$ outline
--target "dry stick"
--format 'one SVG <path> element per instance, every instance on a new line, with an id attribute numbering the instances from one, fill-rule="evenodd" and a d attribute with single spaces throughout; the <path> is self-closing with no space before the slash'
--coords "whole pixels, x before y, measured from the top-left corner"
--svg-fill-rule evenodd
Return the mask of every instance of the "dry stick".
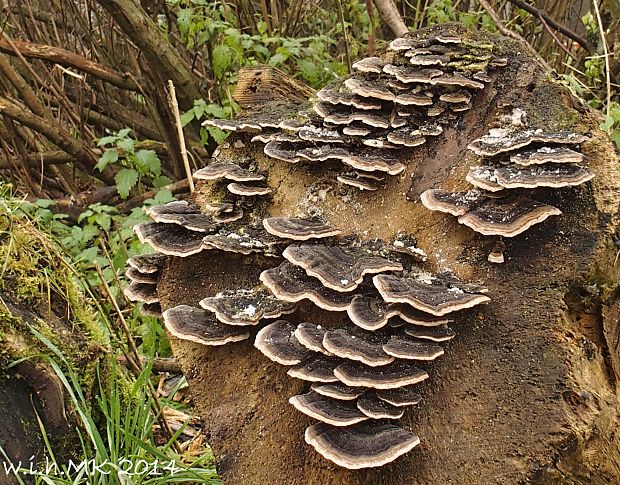
<path id="1" fill-rule="evenodd" d="M 382 19 L 392 31 L 395 37 L 401 37 L 406 34 L 408 30 L 393 0 L 373 0 L 376 6 Z"/>
<path id="2" fill-rule="evenodd" d="M 369 23 L 368 46 L 368 56 L 374 56 L 375 48 L 375 39 L 376 35 L 375 32 L 374 11 L 373 4 L 372 0 L 366 0 L 366 7 L 369 18 Z"/>
<path id="3" fill-rule="evenodd" d="M 502 34 L 522 42 L 525 44 L 530 52 L 545 71 L 549 73 L 552 72 L 552 69 L 545 60 L 541 58 L 534 48 L 519 34 L 507 28 L 497 14 L 486 0 L 478 0 L 478 2 L 490 16 Z"/>
<path id="4" fill-rule="evenodd" d="M 546 22 L 549 26 L 573 40 L 582 46 L 586 51 L 590 52 L 593 50 L 590 42 L 567 28 L 561 25 L 545 12 L 520 0 L 507 0 L 511 3 L 537 17 L 542 21 Z"/>
<path id="5" fill-rule="evenodd" d="M 127 360 L 137 377 L 142 373 L 141 358 L 130 330 L 120 308 L 116 300 L 113 296 L 99 265 L 95 263 L 96 270 L 103 285 L 106 296 L 115 309 L 121 323 L 121 326 L 127 340 L 132 355 L 126 354 Z M 163 408 L 160 402 L 154 387 L 150 380 L 146 378 L 149 394 L 151 395 L 153 407 L 156 414 L 156 418 L 167 436 L 168 441 L 171 441 L 174 435 L 168 424 L 163 413 Z M 182 450 L 175 439 L 173 446 L 178 454 L 182 454 Z"/>
<path id="6" fill-rule="evenodd" d="M 544 18 L 540 17 L 541 22 L 547 31 L 559 47 L 571 58 L 576 61 L 577 57 L 564 45 L 547 23 Z"/>
<path id="7" fill-rule="evenodd" d="M 602 42 L 605 59 L 606 75 L 606 85 L 607 91 L 606 108 L 606 112 L 607 116 L 610 116 L 611 108 L 611 76 L 610 63 L 609 58 L 610 56 L 606 39 L 604 27 L 602 21 L 598 4 L 598 0 L 593 0 L 593 3 L 597 19 L 600 34 Z"/>
<path id="8" fill-rule="evenodd" d="M 168 358 L 154 357 L 152 363 L 151 361 L 153 371 L 160 373 L 166 372 L 174 374 L 182 374 L 182 370 L 176 362 L 174 358 Z M 126 356 L 122 355 L 117 356 L 117 361 L 123 365 L 130 366 L 129 362 Z M 146 359 L 142 356 L 141 361 L 142 364 L 146 363 Z"/>
<path id="9" fill-rule="evenodd" d="M 175 88 L 172 80 L 168 80 L 168 88 L 169 100 L 177 131 L 180 147 L 181 154 L 185 169 L 191 194 L 194 190 L 194 184 L 188 158 L 187 153 L 180 116 L 179 110 L 176 98 Z"/>
<path id="10" fill-rule="evenodd" d="M 338 0 L 337 3 L 338 4 L 339 16 L 342 27 L 345 44 L 345 52 L 348 70 L 349 75 L 351 72 L 352 66 L 350 54 L 349 49 L 349 41 L 344 14 L 344 10 L 342 4 L 342 0 Z"/>

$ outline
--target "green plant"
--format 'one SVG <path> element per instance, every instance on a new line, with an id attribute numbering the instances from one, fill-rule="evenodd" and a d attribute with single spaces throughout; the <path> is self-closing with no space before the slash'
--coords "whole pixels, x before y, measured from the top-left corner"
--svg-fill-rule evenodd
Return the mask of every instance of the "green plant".
<path id="1" fill-rule="evenodd" d="M 132 189 L 143 184 L 143 178 L 148 177 L 153 187 L 162 187 L 171 183 L 171 179 L 161 174 L 161 161 L 154 150 L 146 149 L 136 149 L 136 141 L 129 136 L 130 129 L 126 128 L 101 138 L 97 142 L 98 147 L 107 147 L 99 159 L 96 168 L 101 172 L 109 165 L 114 164 L 122 167 L 115 173 L 115 181 L 119 195 L 123 198 L 127 198 Z"/>

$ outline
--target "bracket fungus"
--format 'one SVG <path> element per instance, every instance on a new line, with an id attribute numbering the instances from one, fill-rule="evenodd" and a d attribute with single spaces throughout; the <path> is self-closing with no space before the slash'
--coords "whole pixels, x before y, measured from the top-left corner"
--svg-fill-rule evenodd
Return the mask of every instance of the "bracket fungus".
<path id="1" fill-rule="evenodd" d="M 131 258 L 128 276 L 134 280 L 127 296 L 146 299 L 162 307 L 166 330 L 177 338 L 215 347 L 244 340 L 251 341 L 201 360 L 211 371 L 225 364 L 235 376 L 234 405 L 211 400 L 211 422 L 218 422 L 213 438 L 251 433 L 263 440 L 261 416 L 273 421 L 274 409 L 287 425 L 268 435 L 275 447 L 281 430 L 295 430 L 298 441 L 305 426 L 305 440 L 319 455 L 346 469 L 383 467 L 414 449 L 421 441 L 410 428 L 424 428 L 427 415 L 408 411 L 435 392 L 420 385 L 440 367 L 457 384 L 455 365 L 440 366 L 452 353 L 444 347 L 457 333 L 447 325 L 455 320 L 458 332 L 468 332 L 474 317 L 471 309 L 505 296 L 500 285 L 473 284 L 490 275 L 480 272 L 477 241 L 470 242 L 465 251 L 448 244 L 470 230 L 433 232 L 439 216 L 424 209 L 446 213 L 480 234 L 498 236 L 494 263 L 503 260 L 504 238 L 512 238 L 562 211 L 552 203 L 554 191 L 570 191 L 594 177 L 590 158 L 582 151 L 587 129 L 527 124 L 538 117 L 523 114 L 536 103 L 520 108 L 519 116 L 500 115 L 505 99 L 495 92 L 511 85 L 518 52 L 513 41 L 451 25 L 435 27 L 392 41 L 384 54 L 354 62 L 352 74 L 315 92 L 305 88 L 286 95 L 278 84 L 259 88 L 244 78 L 235 95 L 245 106 L 240 120 L 210 120 L 206 123 L 234 133 L 229 143 L 216 151 L 212 162 L 194 174 L 199 182 L 190 202 L 176 202 L 149 211 L 154 221 L 134 228 L 141 239 L 163 255 Z M 262 355 L 287 369 L 266 375 L 257 361 Z M 287 399 L 293 407 L 318 423 L 287 416 Z M 180 297 L 172 290 L 179 281 L 187 282 Z M 494 315 L 499 303 L 476 311 Z M 472 338 L 492 334 L 489 324 Z M 480 138 L 479 126 L 495 127 Z M 166 298 L 158 298 L 160 286 L 167 285 Z M 287 441 L 281 448 L 303 453 Z M 267 70 L 259 68 L 255 79 L 263 79 Z M 307 463 L 323 458 L 308 453 Z M 321 467 L 346 477 L 346 471 Z M 235 433 L 223 430 L 234 421 Z M 236 368 L 233 359 L 246 359 Z"/>

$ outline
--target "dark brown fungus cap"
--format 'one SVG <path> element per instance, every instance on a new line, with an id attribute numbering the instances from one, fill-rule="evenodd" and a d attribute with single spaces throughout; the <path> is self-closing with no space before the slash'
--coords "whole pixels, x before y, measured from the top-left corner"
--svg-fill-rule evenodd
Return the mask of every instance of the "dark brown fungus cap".
<path id="1" fill-rule="evenodd" d="M 243 184 L 238 182 L 232 182 L 227 185 L 227 190 L 232 193 L 236 195 L 244 196 L 248 197 L 253 196 L 259 196 L 266 195 L 272 192 L 272 189 L 268 187 L 247 184 Z"/>
<path id="2" fill-rule="evenodd" d="M 442 355 L 444 351 L 442 347 L 431 343 L 419 341 L 413 338 L 408 338 L 404 336 L 393 336 L 388 343 L 383 345 L 383 349 L 387 354 L 400 359 L 415 360 L 433 360 Z"/>
<path id="3" fill-rule="evenodd" d="M 389 49 L 393 51 L 406 51 L 418 47 L 420 43 L 418 40 L 413 39 L 409 37 L 401 37 L 395 39 L 391 41 L 389 45 Z"/>
<path id="4" fill-rule="evenodd" d="M 560 146 L 555 147 L 542 147 L 535 150 L 529 150 L 514 154 L 510 156 L 510 162 L 518 165 L 525 166 L 550 163 L 580 163 L 584 161 L 585 157 L 582 153 L 578 152 L 566 147 Z"/>
<path id="5" fill-rule="evenodd" d="M 264 147 L 264 153 L 269 157 L 279 160 L 291 163 L 299 163 L 299 157 L 295 154 L 296 150 L 294 149 L 287 148 L 287 143 L 272 140 L 267 143 Z"/>
<path id="6" fill-rule="evenodd" d="M 450 281 L 446 281 L 432 276 L 420 275 L 405 278 L 384 274 L 373 277 L 373 283 L 386 302 L 397 303 L 406 303 L 421 311 L 438 316 L 442 316 L 448 313 L 473 307 L 479 304 L 489 302 L 490 298 L 480 293 L 484 288 L 477 288 L 477 293 L 473 288 Z"/>
<path id="7" fill-rule="evenodd" d="M 303 322 L 299 324 L 294 332 L 297 339 L 301 344 L 309 350 L 321 353 L 325 355 L 331 356 L 334 355 L 327 351 L 323 345 L 323 339 L 327 330 L 321 326 L 313 324 L 309 322 Z"/>
<path id="8" fill-rule="evenodd" d="M 295 326 L 283 320 L 279 320 L 262 328 L 257 334 L 255 339 L 254 346 L 267 357 L 271 360 L 283 365 L 291 366 L 298 364 L 311 355 L 311 352 L 299 343 L 294 335 Z"/>
<path id="9" fill-rule="evenodd" d="M 209 215 L 197 213 L 191 214 L 160 214 L 154 217 L 154 221 L 158 223 L 171 224 L 176 224 L 185 228 L 191 231 L 207 233 L 211 233 L 216 231 L 219 228 L 220 224 L 215 222 L 215 220 Z"/>
<path id="10" fill-rule="evenodd" d="M 431 98 L 427 96 L 413 93 L 405 93 L 397 96 L 394 101 L 396 104 L 408 106 L 432 106 L 433 102 Z"/>
<path id="11" fill-rule="evenodd" d="M 496 235 L 508 237 L 513 237 L 527 230 L 534 225 L 542 222 L 551 216 L 562 214 L 558 208 L 538 202 L 528 198 L 518 198 L 511 200 L 496 199 L 486 202 L 475 209 L 459 217 L 458 222 L 467 226 L 479 233 L 486 235 Z"/>
<path id="12" fill-rule="evenodd" d="M 338 291 L 345 292 L 354 290 L 363 280 L 364 274 L 372 274 L 390 271 L 402 271 L 403 267 L 400 263 L 391 261 L 379 256 L 372 255 L 363 248 L 357 247 L 330 246 L 322 244 L 311 245 L 303 244 L 294 244 L 289 246 L 284 250 L 283 255 L 290 262 L 305 269 L 308 275 L 318 278 L 325 287 Z"/>
<path id="13" fill-rule="evenodd" d="M 193 177 L 200 180 L 209 180 L 226 179 L 238 182 L 260 181 L 265 180 L 265 176 L 244 169 L 232 162 L 224 161 L 216 161 L 197 171 L 193 175 Z"/>
<path id="14" fill-rule="evenodd" d="M 384 390 L 377 390 L 376 393 L 379 398 L 397 407 L 404 406 L 409 406 L 418 404 L 422 398 L 417 391 L 418 387 L 414 385 L 396 389 Z"/>
<path id="15" fill-rule="evenodd" d="M 146 214 L 153 219 L 160 215 L 165 214 L 193 214 L 200 213 L 200 209 L 196 206 L 185 201 L 173 201 L 166 204 L 153 206 L 146 210 Z"/>
<path id="16" fill-rule="evenodd" d="M 548 187 L 556 188 L 580 185 L 592 179 L 595 174 L 586 168 L 578 165 L 570 164 L 536 165 L 526 167 L 516 166 L 507 166 L 495 168 L 494 173 L 498 184 L 505 188 L 525 188 Z"/>
<path id="17" fill-rule="evenodd" d="M 448 31 L 444 31 L 434 36 L 434 40 L 443 44 L 460 44 L 462 41 L 461 37 L 456 34 L 452 33 Z"/>
<path id="18" fill-rule="evenodd" d="M 314 447 L 318 453 L 340 466 L 350 469 L 361 469 L 382 466 L 395 460 L 400 456 L 412 450 L 420 441 L 416 435 L 397 426 L 374 420 L 370 420 L 348 427 L 336 427 L 323 423 L 318 423 L 307 428 L 305 434 L 305 441 Z"/>
<path id="19" fill-rule="evenodd" d="M 404 413 L 404 409 L 392 405 L 383 400 L 379 399 L 375 391 L 368 391 L 357 399 L 357 407 L 363 414 L 372 419 L 400 419 Z"/>
<path id="20" fill-rule="evenodd" d="M 399 81 L 403 83 L 412 83 L 431 84 L 432 80 L 433 79 L 443 75 L 443 71 L 436 69 L 420 69 L 412 67 L 399 66 L 388 64 L 383 69 L 385 73 L 394 76 Z"/>
<path id="21" fill-rule="evenodd" d="M 345 329 L 327 330 L 323 339 L 323 347 L 337 357 L 358 361 L 372 367 L 385 365 L 395 361 L 394 357 L 389 355 L 383 350 L 382 345 L 386 339 L 370 334 L 364 334 L 360 332 L 353 332 Z"/>
<path id="22" fill-rule="evenodd" d="M 423 262 L 427 260 L 427 255 L 424 250 L 418 247 L 416 242 L 414 238 L 405 234 L 399 234 L 394 240 L 388 250 L 395 252 L 408 255 L 419 261 Z"/>
<path id="23" fill-rule="evenodd" d="M 317 356 L 310 357 L 295 366 L 290 368 L 287 373 L 289 376 L 308 381 L 315 382 L 322 382 L 326 383 L 333 382 L 337 382 L 338 378 L 334 374 L 334 370 L 343 360 L 321 355 Z"/>
<path id="24" fill-rule="evenodd" d="M 159 301 L 156 284 L 140 283 L 136 282 L 132 282 L 124 289 L 124 293 L 127 298 L 131 301 L 138 301 L 146 303 L 155 303 Z"/>
<path id="25" fill-rule="evenodd" d="M 370 367 L 360 363 L 345 362 L 337 366 L 333 371 L 338 380 L 349 386 L 361 386 L 376 389 L 391 389 L 414 384 L 421 382 L 429 377 L 427 373 L 408 362 L 401 361 L 397 360 L 390 364 L 378 367 Z"/>
<path id="26" fill-rule="evenodd" d="M 349 426 L 366 420 L 369 418 L 357 408 L 355 402 L 333 399 L 310 390 L 308 394 L 292 396 L 289 401 L 296 409 L 305 414 L 322 422 L 336 426 Z"/>
<path id="27" fill-rule="evenodd" d="M 316 383 L 312 384 L 311 389 L 319 394 L 336 399 L 348 401 L 355 400 L 365 392 L 367 388 L 359 387 L 351 387 L 339 382 L 335 382 L 333 383 Z"/>
<path id="28" fill-rule="evenodd" d="M 413 147 L 421 145 L 426 142 L 426 138 L 422 136 L 419 130 L 404 129 L 400 129 L 388 133 L 387 137 L 388 141 L 397 145 L 401 145 L 409 147 Z"/>
<path id="29" fill-rule="evenodd" d="M 368 57 L 356 62 L 352 64 L 352 68 L 360 72 L 369 73 L 374 73 L 381 74 L 382 70 L 385 63 L 380 57 Z"/>
<path id="30" fill-rule="evenodd" d="M 441 94 L 439 99 L 444 102 L 454 104 L 469 103 L 472 98 L 471 94 L 467 91 L 463 90 L 458 90 L 453 92 Z"/>
<path id="31" fill-rule="evenodd" d="M 351 301 L 353 295 L 349 293 L 343 293 L 331 290 L 323 286 L 320 281 L 307 275 L 303 269 L 286 261 L 278 267 L 263 271 L 260 276 L 261 281 L 278 299 L 291 302 L 297 302 L 305 299 L 309 299 L 318 306 L 323 309 L 331 311 L 346 311 Z"/>
<path id="32" fill-rule="evenodd" d="M 394 101 L 395 95 L 389 89 L 376 82 L 365 81 L 354 78 L 349 78 L 345 80 L 344 85 L 354 93 L 361 97 L 378 99 L 386 101 Z"/>
<path id="33" fill-rule="evenodd" d="M 155 273 L 161 270 L 167 258 L 166 256 L 158 253 L 150 254 L 134 256 L 127 260 L 127 264 L 141 273 Z"/>
<path id="34" fill-rule="evenodd" d="M 345 185 L 348 185 L 359 189 L 360 190 L 375 191 L 379 188 L 376 183 L 376 182 L 368 179 L 362 178 L 358 176 L 353 176 L 346 174 L 342 174 L 337 176 L 337 181 Z"/>
<path id="35" fill-rule="evenodd" d="M 214 296 L 205 298 L 200 301 L 200 306 L 205 309 L 214 313 L 217 319 L 223 323 L 230 325 L 257 325 L 261 319 L 270 319 L 277 318 L 284 314 L 289 314 L 295 311 L 295 303 L 280 301 L 265 289 L 241 289 L 221 292 Z"/>
<path id="36" fill-rule="evenodd" d="M 431 78 L 430 85 L 443 86 L 459 86 L 471 89 L 484 89 L 485 85 L 481 82 L 476 80 L 467 78 L 461 75 L 455 74 L 443 74 L 443 75 Z"/>
<path id="37" fill-rule="evenodd" d="M 369 172 L 379 171 L 388 173 L 390 175 L 396 175 L 405 170 L 405 165 L 398 160 L 400 159 L 388 155 L 378 154 L 374 151 L 369 151 L 356 154 L 349 154 L 341 159 L 344 163 L 358 170 Z"/>
<path id="38" fill-rule="evenodd" d="M 493 79 L 485 72 L 480 71 L 475 73 L 472 76 L 472 78 L 485 83 L 490 83 Z"/>
<path id="39" fill-rule="evenodd" d="M 216 346 L 248 339 L 250 334 L 244 327 L 236 326 L 229 326 L 218 322 L 212 314 L 204 310 L 185 305 L 181 305 L 166 310 L 163 314 L 164 323 L 167 330 L 174 336 L 180 339 L 191 341 L 205 345 L 212 346 Z"/>
<path id="40" fill-rule="evenodd" d="M 135 225 L 134 230 L 141 242 L 150 244 L 156 251 L 168 255 L 185 257 L 200 252 L 202 248 L 203 233 L 192 231 L 176 224 L 166 224 L 153 222 Z"/>
<path id="41" fill-rule="evenodd" d="M 125 274 L 132 282 L 137 283 L 156 284 L 159 277 L 159 272 L 149 273 L 143 273 L 139 271 L 136 268 L 129 266 L 126 271 Z"/>
<path id="42" fill-rule="evenodd" d="M 157 318 L 162 318 L 162 310 L 161 306 L 159 302 L 154 303 L 143 303 L 141 310 L 142 314 L 146 316 Z"/>
<path id="43" fill-rule="evenodd" d="M 532 129 L 515 132 L 510 132 L 505 129 L 494 129 L 484 136 L 474 141 L 468 145 L 468 148 L 476 154 L 484 156 L 493 156 L 505 152 L 513 151 L 536 142 L 550 144 L 580 144 L 587 140 L 587 136 L 567 131 L 553 132 L 545 132 L 540 129 L 536 130 Z"/>
<path id="44" fill-rule="evenodd" d="M 223 224 L 233 222 L 243 218 L 244 213 L 241 208 L 238 208 L 228 212 L 222 212 L 216 213 L 211 217 L 213 217 L 213 221 L 219 224 Z"/>
<path id="45" fill-rule="evenodd" d="M 420 194 L 420 200 L 424 206 L 428 209 L 435 211 L 445 212 L 454 216 L 461 216 L 469 211 L 482 202 L 482 193 L 475 190 L 470 190 L 466 192 L 449 192 L 445 190 L 435 189 L 430 189 Z"/>
<path id="46" fill-rule="evenodd" d="M 243 228 L 236 231 L 226 231 L 222 230 L 219 234 L 211 234 L 203 237 L 203 248 L 211 250 L 215 249 L 223 251 L 239 253 L 246 255 L 253 253 L 263 253 L 269 256 L 275 256 L 272 246 L 273 242 L 270 235 L 268 239 L 265 235 L 259 233 L 253 234 L 248 234 Z"/>
<path id="47" fill-rule="evenodd" d="M 466 181 L 475 186 L 491 192 L 495 192 L 503 190 L 503 186 L 499 184 L 494 167 L 482 166 L 474 166 L 469 168 L 469 172 L 466 176 Z"/>
<path id="48" fill-rule="evenodd" d="M 327 143 L 334 144 L 343 143 L 345 141 L 340 133 L 336 130 L 307 125 L 298 131 L 298 135 L 301 140 L 319 143 Z"/>
<path id="49" fill-rule="evenodd" d="M 452 329 L 445 325 L 435 327 L 406 327 L 405 332 L 406 334 L 416 338 L 430 340 L 437 342 L 442 342 L 450 340 L 455 337 L 455 333 Z"/>
<path id="50" fill-rule="evenodd" d="M 354 112 L 352 113 L 334 113 L 327 116 L 323 119 L 327 123 L 331 123 L 337 125 L 348 125 L 354 122 L 359 122 L 367 126 L 375 128 L 387 129 L 390 125 L 390 118 L 378 114 L 374 114 L 366 112 Z"/>
<path id="51" fill-rule="evenodd" d="M 263 220 L 263 226 L 268 233 L 281 238 L 303 241 L 315 238 L 323 238 L 335 236 L 341 234 L 341 230 L 333 227 L 326 223 L 307 219 L 291 217 L 271 217 Z"/>
<path id="52" fill-rule="evenodd" d="M 378 298 L 360 295 L 356 295 L 353 299 L 347 311 L 349 318 L 358 326 L 367 330 L 376 330 L 385 326 L 391 317 L 398 316 L 407 322 L 415 325 L 426 326 L 436 326 L 448 323 L 448 319 L 432 317 L 426 313 L 419 312 L 408 305 L 402 304 L 387 303 Z"/>
<path id="53" fill-rule="evenodd" d="M 370 134 L 372 130 L 370 128 L 362 126 L 349 125 L 342 128 L 342 132 L 344 135 L 364 137 Z"/>

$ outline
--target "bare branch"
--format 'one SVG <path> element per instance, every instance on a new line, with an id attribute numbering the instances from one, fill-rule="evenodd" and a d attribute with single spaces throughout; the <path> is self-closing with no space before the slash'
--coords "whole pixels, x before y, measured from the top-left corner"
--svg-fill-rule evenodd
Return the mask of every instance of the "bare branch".
<path id="1" fill-rule="evenodd" d="M 392 31 L 395 37 L 401 37 L 409 31 L 400 15 L 396 6 L 392 0 L 373 0 L 376 6 L 382 19 Z"/>

